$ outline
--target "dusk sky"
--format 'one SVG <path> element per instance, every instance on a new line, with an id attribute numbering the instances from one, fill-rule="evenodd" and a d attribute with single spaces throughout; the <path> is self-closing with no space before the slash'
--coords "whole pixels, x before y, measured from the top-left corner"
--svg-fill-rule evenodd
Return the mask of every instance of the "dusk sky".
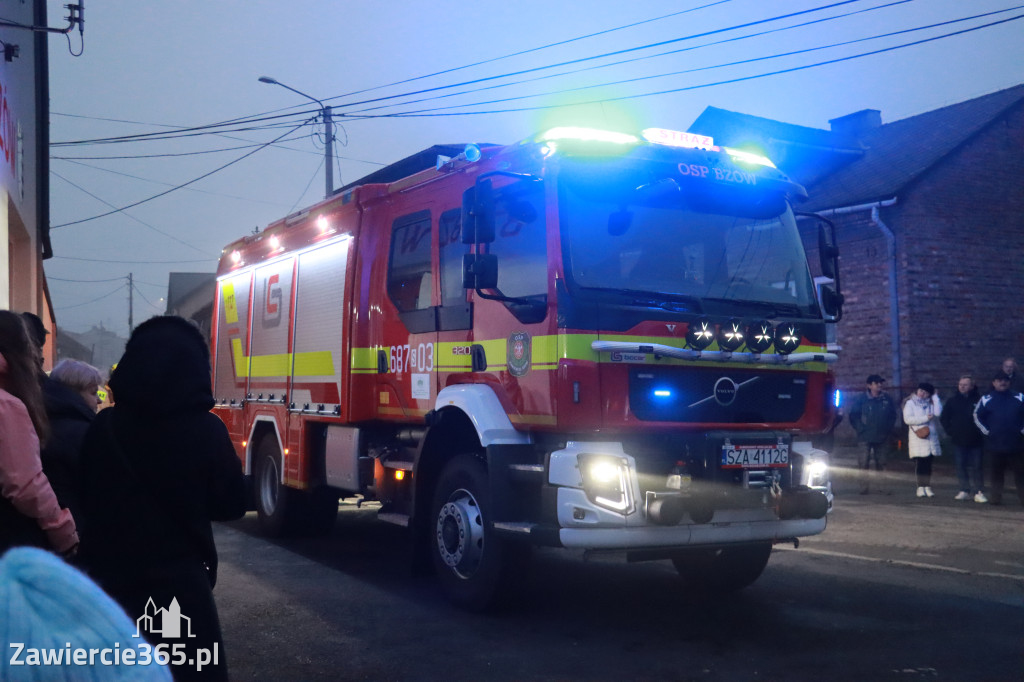
<path id="1" fill-rule="evenodd" d="M 648 127 L 686 129 L 707 105 L 827 130 L 828 120 L 866 108 L 878 109 L 886 123 L 1024 83 L 1024 5 L 1012 0 L 689 0 L 685 2 L 520 0 L 436 1 L 217 0 L 160 2 L 88 0 L 85 10 L 84 48 L 77 34 L 50 37 L 52 259 L 44 262 L 59 326 L 77 332 L 99 324 L 124 336 L 128 333 L 128 274 L 134 275 L 134 324 L 164 311 L 168 272 L 214 272 L 222 246 L 324 196 L 323 151 L 317 105 L 280 86 L 257 82 L 264 74 L 333 106 L 337 125 L 335 186 L 341 186 L 398 159 L 438 143 L 513 143 L 558 123 L 633 131 Z M 63 2 L 48 2 L 50 26 L 64 26 Z M 97 141 L 158 132 L 162 139 Z M 252 118 L 261 120 L 210 128 L 212 124 Z"/>

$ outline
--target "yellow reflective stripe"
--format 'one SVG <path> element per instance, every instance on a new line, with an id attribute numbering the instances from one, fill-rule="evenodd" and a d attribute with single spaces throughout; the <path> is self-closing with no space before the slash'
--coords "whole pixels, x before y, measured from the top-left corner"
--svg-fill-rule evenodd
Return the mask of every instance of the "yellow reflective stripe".
<path id="1" fill-rule="evenodd" d="M 245 356 L 242 347 L 241 338 L 232 338 L 231 343 L 236 377 L 252 377 L 259 378 L 289 376 L 301 377 L 322 376 L 335 376 L 336 372 L 331 353 L 327 351 L 316 351 L 291 354 L 277 354 Z"/>
<path id="2" fill-rule="evenodd" d="M 248 364 L 248 360 L 243 351 L 241 339 L 236 337 L 231 339 L 232 356 L 234 361 L 236 377 L 247 377 L 249 372 Z"/>
<path id="3" fill-rule="evenodd" d="M 646 344 L 660 344 L 678 348 L 685 348 L 685 341 L 679 338 L 630 335 L 599 335 L 594 333 L 539 335 L 531 338 L 531 370 L 548 371 L 557 369 L 560 360 L 575 360 L 599 363 L 612 363 L 609 352 L 598 353 L 592 349 L 592 342 L 600 339 L 641 345 Z M 435 346 L 433 371 L 448 372 L 467 372 L 471 370 L 471 357 L 468 350 L 474 343 L 483 346 L 488 362 L 488 369 L 494 370 L 507 364 L 507 338 L 451 342 L 438 342 Z M 646 355 L 644 359 L 614 364 L 644 364 L 710 366 L 735 366 L 735 362 L 716 360 L 687 360 Z M 352 373 L 376 373 L 376 348 L 353 348 L 351 358 Z M 826 371 L 827 363 L 800 363 L 799 369 L 814 371 Z M 808 344 L 800 346 L 795 352 L 825 352 L 825 346 Z M 753 366 L 772 368 L 783 368 L 787 366 L 773 363 L 749 363 Z M 716 350 L 718 346 L 714 344 L 707 350 Z M 454 353 L 455 348 L 464 349 L 458 354 Z"/>
<path id="4" fill-rule="evenodd" d="M 377 373 L 377 352 L 378 348 L 352 348 L 350 356 L 350 368 L 353 373 Z"/>
<path id="5" fill-rule="evenodd" d="M 598 334 L 563 334 L 558 336 L 558 358 L 579 360 L 598 361 L 599 359 L 598 353 L 592 350 L 591 346 L 592 342 L 599 339 Z"/>
<path id="6" fill-rule="evenodd" d="M 559 357 L 558 355 L 559 337 L 555 335 L 532 337 L 532 346 L 531 359 L 532 369 L 540 370 L 551 369 L 557 369 Z"/>
<path id="7" fill-rule="evenodd" d="M 333 359 L 329 351 L 314 351 L 294 354 L 294 376 L 326 376 L 335 374 Z"/>
<path id="8" fill-rule="evenodd" d="M 272 354 L 270 355 L 256 355 L 250 357 L 250 377 L 266 377 L 287 376 L 290 369 L 290 356 L 287 354 Z"/>
<path id="9" fill-rule="evenodd" d="M 486 355 L 488 368 L 497 365 L 505 365 L 507 361 L 507 339 L 492 339 L 475 342 L 483 346 Z"/>
<path id="10" fill-rule="evenodd" d="M 471 368 L 471 357 L 468 350 L 472 344 L 468 342 L 438 342 L 435 346 L 435 356 L 434 369 L 438 371 L 469 371 Z M 464 349 L 458 356 L 453 352 L 456 347 Z"/>

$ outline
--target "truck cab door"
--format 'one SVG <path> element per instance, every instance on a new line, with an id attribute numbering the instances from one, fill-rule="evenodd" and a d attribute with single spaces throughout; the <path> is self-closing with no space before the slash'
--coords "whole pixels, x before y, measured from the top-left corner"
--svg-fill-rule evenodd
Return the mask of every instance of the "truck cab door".
<path id="1" fill-rule="evenodd" d="M 385 313 L 382 317 L 381 342 L 378 348 L 378 370 L 377 413 L 384 418 L 407 419 L 425 415 L 437 393 L 434 378 L 438 326 L 437 245 L 436 213 L 429 204 L 416 204 L 417 210 L 393 214 L 385 275 Z"/>

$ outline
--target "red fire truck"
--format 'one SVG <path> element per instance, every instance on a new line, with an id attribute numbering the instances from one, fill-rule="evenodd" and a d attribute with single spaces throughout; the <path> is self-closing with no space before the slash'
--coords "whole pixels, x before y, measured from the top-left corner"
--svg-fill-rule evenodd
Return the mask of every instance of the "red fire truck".
<path id="1" fill-rule="evenodd" d="M 825 220 L 817 222 L 821 270 L 831 283 L 815 288 L 791 204 L 806 193 L 761 155 L 717 146 L 707 137 L 656 128 L 633 134 L 560 127 L 517 144 L 435 147 L 388 167 L 225 248 L 219 267 L 212 342 L 216 412 L 228 426 L 250 482 L 261 525 L 270 534 L 329 530 L 343 498 L 379 503 L 379 519 L 408 527 L 416 559 L 433 566 L 445 593 L 458 605 L 478 610 L 506 593 L 535 545 L 672 561 L 687 584 L 700 588 L 740 589 L 760 576 L 774 544 L 823 532 L 832 501 L 826 455 L 811 442 L 833 422 L 833 385 L 825 324 L 841 315 L 834 230 Z"/>

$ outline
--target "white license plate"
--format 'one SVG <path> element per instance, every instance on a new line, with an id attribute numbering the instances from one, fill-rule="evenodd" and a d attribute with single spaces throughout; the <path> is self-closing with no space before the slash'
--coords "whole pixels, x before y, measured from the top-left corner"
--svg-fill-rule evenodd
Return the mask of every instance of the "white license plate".
<path id="1" fill-rule="evenodd" d="M 773 445 L 731 445 L 723 446 L 721 462 L 723 468 L 750 468 L 783 467 L 788 466 L 789 444 L 775 444 Z"/>

